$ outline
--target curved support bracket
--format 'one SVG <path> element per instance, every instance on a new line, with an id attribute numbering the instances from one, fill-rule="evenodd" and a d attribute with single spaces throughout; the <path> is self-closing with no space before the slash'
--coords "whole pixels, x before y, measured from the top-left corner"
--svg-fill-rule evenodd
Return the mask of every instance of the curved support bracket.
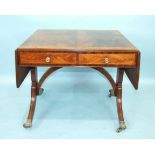
<path id="1" fill-rule="evenodd" d="M 98 71 L 106 77 L 110 83 L 113 89 L 113 91 L 115 91 L 116 85 L 116 84 L 112 77 L 104 68 L 98 67 L 90 67 Z"/>
<path id="2" fill-rule="evenodd" d="M 40 94 L 39 91 L 40 93 L 40 89 L 42 93 L 41 87 L 44 82 L 48 76 L 57 70 L 63 67 L 52 67 L 48 69 L 42 76 L 39 81 L 37 86 L 38 90 L 38 94 Z"/>
<path id="3" fill-rule="evenodd" d="M 102 74 L 107 78 L 111 85 L 113 89 L 114 91 L 116 87 L 116 84 L 112 77 L 104 68 L 98 67 L 91 67 L 91 68 L 96 70 Z M 42 85 L 48 76 L 57 70 L 63 68 L 61 67 L 52 67 L 48 69 L 42 76 L 39 81 L 37 87 L 38 85 L 38 92 L 40 90 Z"/>
<path id="4" fill-rule="evenodd" d="M 63 68 L 61 67 L 52 67 L 48 69 L 42 76 L 39 81 L 37 86 L 38 90 L 38 94 L 41 94 L 43 90 L 41 87 L 42 87 L 42 85 L 48 76 L 59 69 Z M 104 68 L 98 67 L 91 67 L 91 68 L 96 70 L 102 74 L 107 78 L 111 85 L 114 93 L 115 95 L 115 92 L 116 84 L 112 77 Z M 110 91 L 112 91 L 111 89 Z"/>

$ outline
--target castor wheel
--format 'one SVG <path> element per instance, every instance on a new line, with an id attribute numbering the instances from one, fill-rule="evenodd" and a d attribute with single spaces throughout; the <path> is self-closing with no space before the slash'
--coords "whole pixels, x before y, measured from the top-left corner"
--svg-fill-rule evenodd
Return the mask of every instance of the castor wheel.
<path id="1" fill-rule="evenodd" d="M 32 125 L 32 120 L 30 119 L 28 119 L 23 125 L 24 128 L 30 128 Z"/>
<path id="2" fill-rule="evenodd" d="M 44 90 L 45 89 L 41 88 L 40 87 L 38 95 L 42 95 L 44 91 Z"/>
<path id="3" fill-rule="evenodd" d="M 115 96 L 114 91 L 115 90 L 111 89 L 109 91 L 109 95 L 108 96 L 110 97 Z"/>
<path id="4" fill-rule="evenodd" d="M 125 122 L 120 122 L 120 127 L 115 131 L 118 133 L 119 133 L 124 130 L 126 129 L 126 127 Z"/>

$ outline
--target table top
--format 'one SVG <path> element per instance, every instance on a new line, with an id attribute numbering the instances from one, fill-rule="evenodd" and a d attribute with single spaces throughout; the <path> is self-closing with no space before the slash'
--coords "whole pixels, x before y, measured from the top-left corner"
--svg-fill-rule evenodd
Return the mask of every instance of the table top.
<path id="1" fill-rule="evenodd" d="M 135 52 L 139 50 L 127 40 L 119 31 L 115 30 L 60 30 L 56 29 L 58 30 L 38 30 L 31 35 L 18 49 L 19 50 L 26 50 L 34 51 L 32 50 L 52 51 L 65 51 L 70 52 L 74 51 L 78 52 L 85 51 L 92 51 L 94 52 L 99 51 L 103 51 L 115 50 L 115 51 L 119 50 L 123 50 L 123 52 Z"/>
<path id="2" fill-rule="evenodd" d="M 41 65 L 56 66 L 74 65 L 72 66 L 82 65 L 89 66 L 89 65 L 102 67 L 104 66 L 108 66 L 123 67 L 127 75 L 136 90 L 138 87 L 139 76 L 140 64 L 140 51 L 125 38 L 119 31 L 115 30 L 60 30 L 39 30 L 33 33 L 22 45 L 17 48 L 15 52 L 16 60 L 16 77 L 17 87 L 19 87 L 24 80 L 31 68 L 30 66 L 39 66 Z M 108 63 L 104 60 L 108 59 Z M 52 59 L 52 61 L 49 61 L 49 58 Z M 48 57 L 48 61 L 46 60 Z"/>

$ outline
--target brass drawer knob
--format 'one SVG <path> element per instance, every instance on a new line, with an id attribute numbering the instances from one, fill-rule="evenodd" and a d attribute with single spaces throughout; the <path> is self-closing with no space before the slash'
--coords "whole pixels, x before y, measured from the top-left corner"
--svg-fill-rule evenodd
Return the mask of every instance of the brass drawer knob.
<path id="1" fill-rule="evenodd" d="M 104 58 L 104 61 L 106 64 L 109 63 L 109 58 L 105 57 L 107 58 Z"/>
<path id="2" fill-rule="evenodd" d="M 45 63 L 49 63 L 51 60 L 51 58 L 50 57 L 46 57 L 45 61 L 47 62 Z"/>

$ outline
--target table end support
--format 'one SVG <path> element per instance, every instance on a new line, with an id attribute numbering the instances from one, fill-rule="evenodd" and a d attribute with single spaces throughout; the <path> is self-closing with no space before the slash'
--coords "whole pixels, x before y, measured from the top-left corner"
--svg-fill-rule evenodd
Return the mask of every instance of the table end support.
<path id="1" fill-rule="evenodd" d="M 124 72 L 124 69 L 120 68 L 118 68 L 117 71 L 116 87 L 116 92 L 115 90 L 116 96 L 117 108 L 119 121 L 120 127 L 116 130 L 118 133 L 126 129 L 126 127 L 123 114 L 122 101 L 122 84 Z"/>
<path id="2" fill-rule="evenodd" d="M 32 84 L 31 89 L 31 98 L 30 107 L 27 119 L 25 123 L 23 125 L 24 128 L 30 128 L 32 126 L 32 122 L 35 110 L 36 103 L 37 89 L 37 68 L 33 67 L 35 68 L 31 68 L 31 80 Z"/>

